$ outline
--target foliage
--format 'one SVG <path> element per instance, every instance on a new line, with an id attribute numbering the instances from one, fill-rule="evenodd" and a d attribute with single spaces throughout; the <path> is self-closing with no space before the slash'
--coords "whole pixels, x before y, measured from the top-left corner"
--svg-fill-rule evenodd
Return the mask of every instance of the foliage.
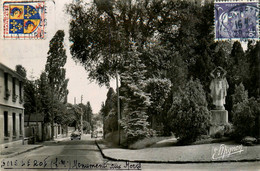
<path id="1" fill-rule="evenodd" d="M 28 119 L 29 121 L 32 114 L 37 114 L 38 111 L 40 111 L 40 100 L 39 102 L 40 97 L 38 93 L 37 86 L 36 87 L 35 81 L 27 80 L 26 79 L 24 86 L 24 106 L 25 110 L 24 113 L 26 115 L 28 115 Z M 28 123 L 29 125 L 29 122 Z"/>
<path id="2" fill-rule="evenodd" d="M 253 98 L 248 99 L 250 100 L 245 100 L 242 102 L 238 103 L 233 106 L 233 111 L 232 109 L 233 115 L 233 122 L 235 130 L 235 135 L 238 140 L 240 140 L 244 137 L 246 136 L 250 136 L 257 137 L 259 133 L 259 119 L 260 107 L 260 103 L 258 99 L 258 101 Z"/>
<path id="3" fill-rule="evenodd" d="M 83 130 L 90 131 L 91 129 L 91 127 L 90 123 L 84 120 L 83 123 Z"/>
<path id="4" fill-rule="evenodd" d="M 89 123 L 90 125 L 91 123 L 92 117 L 93 115 L 92 108 L 89 101 L 88 101 L 86 105 L 85 105 L 81 103 L 78 105 L 81 109 L 83 113 L 83 121 L 85 121 Z"/>
<path id="5" fill-rule="evenodd" d="M 195 80 L 195 81 L 191 79 L 186 85 L 183 90 L 180 90 L 180 93 L 174 97 L 172 106 L 169 112 L 172 117 L 173 131 L 177 137 L 179 137 L 181 143 L 189 143 L 193 142 L 201 135 L 206 133 L 209 126 L 210 118 L 210 113 L 207 108 L 207 104 L 206 100 L 205 93 L 199 80 Z"/>
<path id="6" fill-rule="evenodd" d="M 238 85 L 240 86 L 236 86 L 235 92 L 233 96 L 234 101 L 233 106 L 232 112 L 233 114 L 233 123 L 235 131 L 234 130 L 235 138 L 239 140 L 240 140 L 246 136 L 252 136 L 256 137 L 259 136 L 259 127 L 260 107 L 260 103 L 259 99 L 252 98 L 248 99 L 247 94 L 247 92 L 242 84 Z"/>
<path id="7" fill-rule="evenodd" d="M 47 76 L 45 72 L 42 72 L 39 79 L 37 80 L 37 84 L 39 96 L 40 105 L 41 105 L 40 111 L 44 116 L 44 123 L 48 123 L 51 122 L 51 107 L 54 102 L 52 99 L 51 90 L 50 85 L 49 85 Z"/>
<path id="8" fill-rule="evenodd" d="M 243 84 L 241 83 L 240 82 L 239 86 L 235 85 L 235 91 L 233 95 L 232 96 L 232 100 L 233 104 L 236 104 L 245 101 L 243 100 L 248 100 L 248 93 L 246 89 L 245 91 L 245 88 Z"/>
<path id="9" fill-rule="evenodd" d="M 16 65 L 15 69 L 16 67 L 16 72 L 23 77 L 26 78 L 27 74 L 27 72 L 25 68 L 21 65 Z"/>
<path id="10" fill-rule="evenodd" d="M 233 85 L 237 84 L 237 85 L 242 82 L 243 82 L 244 85 L 247 84 L 249 77 L 248 79 L 249 73 L 249 64 L 240 42 L 236 41 L 237 42 L 234 42 L 230 56 L 231 56 L 231 63 L 229 71 L 231 73 L 230 76 L 230 82 L 234 84 Z M 234 93 L 234 90 L 233 91 Z"/>
<path id="11" fill-rule="evenodd" d="M 150 94 L 151 105 L 148 108 L 148 114 L 150 118 L 151 122 L 151 126 L 154 130 L 155 129 L 155 125 L 153 125 L 155 121 L 154 121 L 156 118 L 157 122 L 155 123 L 161 123 L 161 116 L 165 102 L 169 95 L 171 90 L 171 85 L 172 85 L 170 80 L 165 78 L 166 79 L 153 78 L 149 78 L 147 81 L 147 92 L 151 93 Z"/>
<path id="12" fill-rule="evenodd" d="M 173 11 L 179 7 L 178 2 L 166 1 L 161 0 L 157 1 L 152 0 L 142 1 L 132 1 L 134 0 L 124 1 L 119 0 L 111 1 L 106 1 L 98 0 L 88 4 L 83 4 L 83 2 L 75 3 L 71 3 L 67 8 L 68 13 L 73 17 L 70 23 L 70 41 L 73 42 L 70 50 L 73 58 L 83 64 L 88 72 L 89 70 L 89 78 L 96 80 L 101 85 L 109 83 L 109 80 L 115 76 L 116 70 L 120 74 L 124 69 L 124 62 L 127 57 L 126 53 L 131 51 L 131 44 L 136 41 L 138 45 L 138 51 L 143 51 L 150 45 L 151 45 L 158 34 L 165 26 L 170 25 L 174 22 L 178 15 Z M 156 57 L 164 63 L 168 59 Z M 151 70 L 155 68 L 154 65 L 151 65 Z M 160 54 L 161 49 L 156 54 Z"/>
<path id="13" fill-rule="evenodd" d="M 68 93 L 67 87 L 68 81 L 69 80 L 65 78 L 66 72 L 66 71 L 64 67 L 66 63 L 67 58 L 63 43 L 65 34 L 64 35 L 64 31 L 60 30 L 58 30 L 50 42 L 47 60 L 45 67 L 45 71 L 48 79 L 48 82 L 54 95 L 55 95 L 56 100 L 66 102 L 66 97 Z"/>
<path id="14" fill-rule="evenodd" d="M 91 124 L 92 128 L 92 132 L 93 131 L 99 128 L 102 128 L 103 124 L 103 119 L 101 115 L 99 114 L 95 114 L 94 116 L 93 114 L 92 122 L 92 126 Z"/>
<path id="15" fill-rule="evenodd" d="M 250 97 L 252 97 L 259 98 L 260 96 L 260 76 L 259 78 L 260 72 L 260 54 L 259 48 L 260 50 L 260 41 L 258 41 L 254 46 L 251 41 L 250 43 L 249 41 L 248 48 L 248 49 L 246 53 L 247 57 L 247 59 L 249 62 L 249 66 L 250 70 L 248 74 L 249 78 L 248 84 L 248 88 L 247 88 L 249 92 Z"/>
<path id="16" fill-rule="evenodd" d="M 147 112 L 148 107 L 151 105 L 150 96 L 147 92 L 146 88 L 147 84 L 147 81 L 145 77 L 146 70 L 144 64 L 140 63 L 139 54 L 136 50 L 133 44 L 133 51 L 129 56 L 125 64 L 125 71 L 121 75 L 121 98 L 123 103 L 122 112 L 123 117 L 121 123 L 125 131 L 128 145 L 133 143 L 138 140 L 149 136 L 149 130 L 148 128 L 149 124 L 147 121 L 148 117 Z M 130 56 L 131 55 L 131 59 Z"/>
<path id="17" fill-rule="evenodd" d="M 54 132 L 54 128 L 53 126 L 54 122 L 61 124 L 68 123 L 69 119 L 63 116 L 66 112 L 66 107 L 65 103 L 67 102 L 67 96 L 68 92 L 67 88 L 68 82 L 69 80 L 65 78 L 66 72 L 66 71 L 64 67 L 66 63 L 67 58 L 63 43 L 65 34 L 63 30 L 58 30 L 55 34 L 53 38 L 51 40 L 49 44 L 49 49 L 46 63 L 45 67 L 44 80 L 46 84 L 47 89 L 42 91 L 47 91 L 48 100 L 49 106 L 47 104 L 45 107 L 45 121 L 50 122 L 51 122 L 52 126 L 51 127 L 51 132 L 52 136 L 50 137 L 53 137 Z"/>
<path id="18" fill-rule="evenodd" d="M 102 104 L 100 112 L 103 118 L 104 122 L 103 121 L 104 135 L 105 135 L 111 132 L 117 131 L 118 129 L 118 120 L 117 103 L 117 96 L 113 88 L 109 88 L 108 92 L 107 93 L 107 97 L 105 103 Z"/>
<path id="19" fill-rule="evenodd" d="M 104 122 L 105 120 L 104 125 L 105 133 L 113 132 L 118 130 L 118 117 L 115 113 L 117 112 L 111 112 L 108 114 L 109 115 L 105 117 Z"/>

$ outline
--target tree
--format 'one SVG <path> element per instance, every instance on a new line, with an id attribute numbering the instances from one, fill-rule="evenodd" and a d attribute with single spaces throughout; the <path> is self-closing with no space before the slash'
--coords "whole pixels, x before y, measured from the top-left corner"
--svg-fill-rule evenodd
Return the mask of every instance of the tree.
<path id="1" fill-rule="evenodd" d="M 171 90 L 171 85 L 172 85 L 171 81 L 167 79 L 149 78 L 147 81 L 147 92 L 151 93 L 150 94 L 151 105 L 148 108 L 148 114 L 152 129 L 157 129 L 156 126 L 160 126 L 160 124 L 163 124 L 161 118 L 164 117 L 160 115 L 164 115 L 163 110 L 164 105 L 166 100 L 170 94 Z"/>
<path id="2" fill-rule="evenodd" d="M 110 79 L 115 77 L 117 71 L 120 75 L 124 68 L 124 62 L 127 57 L 126 53 L 131 51 L 131 44 L 136 41 L 140 50 L 146 48 L 145 44 L 150 42 L 150 38 L 153 37 L 162 25 L 171 25 L 172 20 L 176 15 L 173 10 L 178 6 L 178 2 L 165 1 L 161 0 L 157 1 L 150 0 L 144 1 L 135 1 L 131 0 L 127 1 L 120 1 L 122 0 L 109 1 L 97 0 L 92 3 L 87 5 L 80 2 L 78 3 L 70 4 L 67 9 L 68 13 L 73 17 L 70 23 L 70 41 L 73 42 L 70 50 L 74 59 L 82 64 L 89 73 L 89 78 L 95 80 L 101 85 L 108 84 Z"/>
<path id="3" fill-rule="evenodd" d="M 244 86 L 243 83 L 240 83 L 239 86 L 235 85 L 235 91 L 233 95 L 232 96 L 232 102 L 234 105 L 238 103 L 245 101 L 243 100 L 248 100 L 248 92 L 246 91 Z"/>
<path id="4" fill-rule="evenodd" d="M 244 84 L 240 84 L 240 85 L 235 87 L 235 91 L 233 96 L 233 106 L 232 111 L 233 119 L 233 123 L 235 130 L 234 132 L 236 140 L 240 140 L 246 136 L 250 136 L 259 137 L 259 128 L 260 108 L 260 100 L 252 97 L 253 98 L 248 98 L 248 94 L 243 85 Z"/>
<path id="5" fill-rule="evenodd" d="M 67 85 L 69 80 L 65 78 L 66 72 L 64 66 L 66 63 L 67 58 L 63 43 L 65 34 L 63 30 L 58 30 L 50 42 L 46 65 L 45 66 L 45 70 L 47 78 L 48 83 L 51 89 L 51 96 L 52 94 L 51 103 L 51 129 L 52 137 L 53 139 L 54 131 L 54 126 L 55 116 L 57 116 L 60 111 L 58 110 L 58 106 L 56 106 L 56 111 L 55 108 L 55 104 L 60 105 L 59 102 L 63 102 L 66 103 L 67 93 L 68 95 Z"/>
<path id="6" fill-rule="evenodd" d="M 260 96 L 260 77 L 259 79 L 260 71 L 260 50 L 259 52 L 260 46 L 260 41 L 259 41 L 254 45 L 249 42 L 248 49 L 247 54 L 246 52 L 248 62 L 249 64 L 250 71 L 249 72 L 249 77 L 248 86 L 249 96 L 252 97 L 259 98 Z"/>
<path id="7" fill-rule="evenodd" d="M 39 96 L 40 104 L 41 104 L 41 108 L 40 112 L 44 115 L 44 122 L 45 124 L 51 122 L 51 118 L 52 94 L 51 89 L 48 83 L 48 79 L 46 73 L 47 72 L 42 72 L 39 79 L 37 80 L 37 84 Z"/>
<path id="8" fill-rule="evenodd" d="M 16 65 L 15 69 L 16 67 L 16 72 L 23 77 L 26 78 L 27 74 L 27 72 L 25 68 L 21 65 Z"/>
<path id="9" fill-rule="evenodd" d="M 93 124 L 91 122 L 93 115 L 93 113 L 91 105 L 89 101 L 88 101 L 86 105 L 86 111 L 85 115 L 86 113 L 85 118 L 86 116 L 85 120 L 91 124 Z M 84 117 L 83 118 L 84 120 Z"/>
<path id="10" fill-rule="evenodd" d="M 233 83 L 233 91 L 231 92 L 234 92 L 235 83 L 237 85 L 242 82 L 244 85 L 248 80 L 248 78 L 247 77 L 249 73 L 249 69 L 248 62 L 245 55 L 244 51 L 240 43 L 241 42 L 236 41 L 233 45 L 232 50 L 230 55 L 232 63 L 231 64 L 229 70 L 231 74 L 230 75 L 230 82 Z"/>
<path id="11" fill-rule="evenodd" d="M 83 119 L 82 117 L 83 121 L 89 122 L 88 123 L 91 125 L 92 124 L 91 119 L 92 121 L 93 111 L 92 113 L 92 108 L 89 101 L 88 101 L 86 105 L 85 105 L 81 103 L 78 105 L 81 109 L 83 113 Z"/>
<path id="12" fill-rule="evenodd" d="M 47 60 L 45 67 L 45 71 L 47 75 L 49 84 L 53 91 L 53 92 L 57 93 L 56 97 L 58 101 L 65 101 L 65 98 L 68 93 L 67 87 L 68 81 L 69 80 L 65 78 L 66 74 L 66 70 L 64 67 L 66 63 L 67 58 L 63 43 L 65 34 L 64 35 L 64 31 L 60 30 L 58 30 L 50 42 Z"/>
<path id="13" fill-rule="evenodd" d="M 121 123 L 124 129 L 126 136 L 127 140 L 127 144 L 129 145 L 135 142 L 140 139 L 150 136 L 149 133 L 149 127 L 148 129 L 149 124 L 147 120 L 148 119 L 147 110 L 150 105 L 151 105 L 150 96 L 147 92 L 146 88 L 147 82 L 145 75 L 146 71 L 145 65 L 141 63 L 139 58 L 139 54 L 133 46 L 133 51 L 130 55 L 129 53 L 129 57 L 126 61 L 125 66 L 125 71 L 121 75 L 121 90 L 122 94 L 121 98 L 123 103 L 123 108 L 122 113 L 123 117 Z"/>
<path id="14" fill-rule="evenodd" d="M 171 109 L 168 113 L 171 115 L 173 127 L 173 131 L 177 137 L 179 137 L 181 143 L 187 144 L 195 141 L 199 136 L 203 134 L 207 134 L 207 131 L 209 127 L 210 121 L 210 113 L 207 108 L 207 103 L 205 93 L 199 80 L 195 80 L 195 81 L 191 79 L 182 90 L 179 91 L 178 95 L 174 96 L 174 97 Z"/>
<path id="15" fill-rule="evenodd" d="M 105 103 L 102 103 L 101 109 L 100 112 L 103 118 L 103 127 L 104 137 L 107 133 L 111 132 L 115 132 L 114 131 L 118 130 L 118 121 L 117 104 L 117 96 L 113 88 L 112 87 L 108 89 L 107 96 Z"/>
<path id="16" fill-rule="evenodd" d="M 249 70 L 249 66 L 248 61 L 246 58 L 244 51 L 239 41 L 237 41 L 233 43 L 233 44 L 229 59 L 229 64 L 227 68 L 227 80 L 229 84 L 229 87 L 228 92 L 229 96 L 227 96 L 226 102 L 226 106 L 227 110 L 231 111 L 233 106 L 232 102 L 232 98 L 231 95 L 234 94 L 235 88 L 235 86 L 241 84 L 239 83 L 243 83 L 244 86 L 245 84 L 245 88 L 248 89 Z M 232 121 L 232 113 L 230 116 L 230 120 Z"/>
<path id="17" fill-rule="evenodd" d="M 39 97 L 39 96 L 36 83 L 32 80 L 26 80 L 24 86 L 24 104 L 25 112 L 24 110 L 25 115 L 28 115 L 28 125 L 26 126 L 29 126 L 29 122 L 32 114 L 35 115 L 36 115 L 40 108 Z"/>

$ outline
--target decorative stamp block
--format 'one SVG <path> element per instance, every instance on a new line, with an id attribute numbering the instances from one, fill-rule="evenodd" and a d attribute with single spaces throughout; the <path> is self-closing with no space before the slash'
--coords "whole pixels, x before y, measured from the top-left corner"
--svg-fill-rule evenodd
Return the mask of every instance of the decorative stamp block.
<path id="1" fill-rule="evenodd" d="M 253 40 L 259 40 L 259 4 L 258 0 L 215 0 L 214 6 L 215 8 L 215 40 L 225 40 L 230 39 L 235 40 L 233 39 L 244 40 L 250 39 Z"/>
<path id="2" fill-rule="evenodd" d="M 3 39 L 45 39 L 46 35 L 45 28 L 46 24 L 46 20 L 45 16 L 46 12 L 45 2 L 43 1 L 36 1 L 33 0 L 29 1 L 7 1 L 3 3 Z"/>

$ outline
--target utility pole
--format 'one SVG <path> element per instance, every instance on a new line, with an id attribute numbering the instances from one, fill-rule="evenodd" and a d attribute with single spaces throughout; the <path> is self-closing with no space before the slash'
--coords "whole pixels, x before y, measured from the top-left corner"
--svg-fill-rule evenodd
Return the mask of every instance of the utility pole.
<path id="1" fill-rule="evenodd" d="M 119 99 L 120 101 L 119 97 L 119 93 L 118 78 L 118 74 L 116 70 L 116 82 L 117 96 L 117 103 L 118 117 L 118 143 L 120 146 L 120 138 L 121 140 L 120 133 L 120 123 L 119 122 L 121 118 L 120 115 L 120 103 Z"/>
<path id="2" fill-rule="evenodd" d="M 54 106 L 53 102 L 54 104 L 53 90 L 52 93 L 52 97 L 51 112 L 51 137 L 52 135 L 51 140 L 54 140 L 54 109 L 53 104 Z"/>
<path id="3" fill-rule="evenodd" d="M 81 126 L 80 127 L 82 135 L 83 133 L 83 109 L 81 107 Z M 81 105 L 83 101 L 83 95 L 81 95 Z"/>

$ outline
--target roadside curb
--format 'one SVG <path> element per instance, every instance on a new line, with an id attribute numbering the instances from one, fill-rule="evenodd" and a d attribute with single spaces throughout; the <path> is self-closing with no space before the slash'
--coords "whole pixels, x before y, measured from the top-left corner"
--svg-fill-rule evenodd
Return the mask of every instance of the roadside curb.
<path id="1" fill-rule="evenodd" d="M 103 158 L 108 159 L 114 161 L 121 161 L 128 162 L 131 160 L 118 159 L 107 156 L 104 154 L 102 149 L 99 145 L 97 141 L 98 140 L 95 140 L 95 144 L 96 144 L 99 150 L 100 151 Z"/>
<path id="2" fill-rule="evenodd" d="M 102 149 L 96 140 L 95 141 L 95 142 L 99 150 L 100 151 L 103 158 L 108 159 L 114 161 L 132 162 L 141 163 L 151 163 L 170 164 L 186 164 L 191 163 L 189 164 L 196 163 L 222 163 L 239 162 L 256 162 L 260 161 L 260 158 L 256 159 L 250 159 L 234 160 L 219 160 L 199 161 L 160 161 L 138 160 L 131 160 L 119 159 L 111 157 L 105 155 Z"/>
<path id="3" fill-rule="evenodd" d="M 15 152 L 11 154 L 7 155 L 0 155 L 0 158 L 8 158 L 16 156 L 30 151 L 43 147 L 43 145 L 40 145 L 26 150 L 25 151 L 17 152 Z"/>

